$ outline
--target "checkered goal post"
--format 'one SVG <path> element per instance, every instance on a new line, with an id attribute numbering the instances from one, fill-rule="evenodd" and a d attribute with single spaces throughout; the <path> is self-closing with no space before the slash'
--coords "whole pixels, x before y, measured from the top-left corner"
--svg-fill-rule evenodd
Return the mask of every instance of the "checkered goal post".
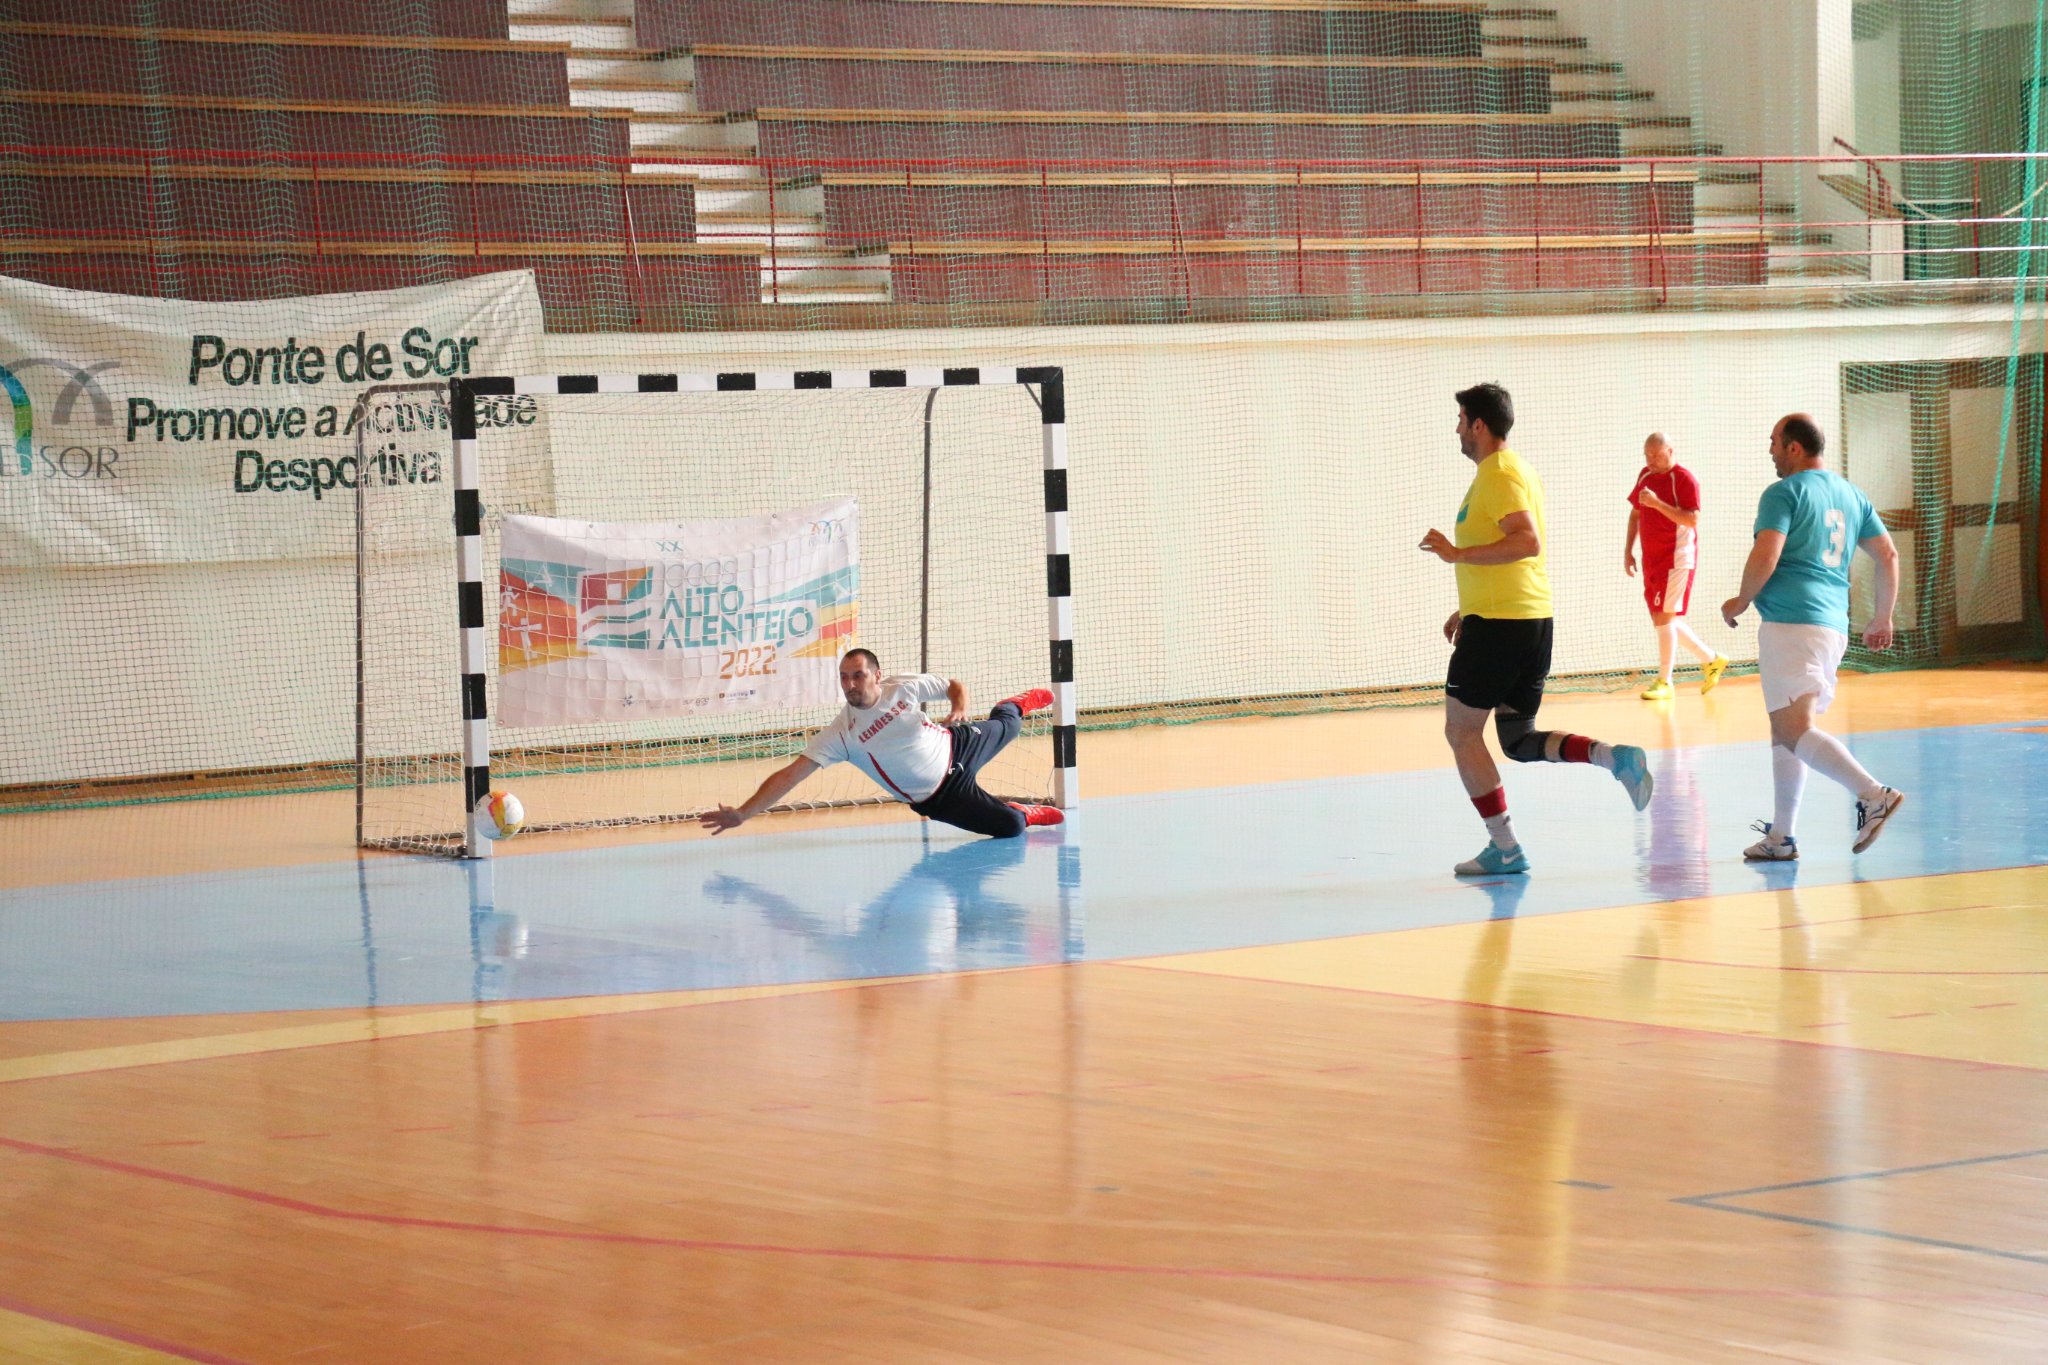
<path id="1" fill-rule="evenodd" d="M 488 857 L 477 805 L 494 788 L 518 795 L 531 832 L 687 820 L 721 803 L 737 804 L 837 713 L 836 659 L 856 643 L 878 653 L 885 673 L 934 672 L 966 683 L 975 714 L 1026 687 L 1051 686 L 1057 702 L 982 774 L 985 787 L 1011 799 L 1071 805 L 1077 797 L 1064 379 L 1059 368 L 904 369 L 508 377 L 456 380 L 444 397 L 452 442 L 453 534 L 444 483 L 426 500 L 404 475 L 358 479 L 358 840 L 366 846 Z M 818 772 L 779 810 L 862 804 L 889 799 L 847 764 Z M 367 398 L 365 467 L 376 469 L 376 439 L 426 396 L 396 390 Z"/>

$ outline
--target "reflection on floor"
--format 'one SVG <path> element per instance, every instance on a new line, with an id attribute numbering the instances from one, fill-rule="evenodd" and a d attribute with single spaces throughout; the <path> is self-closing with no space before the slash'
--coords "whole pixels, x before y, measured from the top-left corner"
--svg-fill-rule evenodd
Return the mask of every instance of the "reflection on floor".
<path id="1" fill-rule="evenodd" d="M 1482 833 L 1436 749 L 1434 714 L 1167 730 L 1104 744 L 1150 776 L 1107 772 L 1067 826 L 997 844 L 894 817 L 802 821 L 750 838 L 540 842 L 488 866 L 312 853 L 234 863 L 237 802 L 177 813 L 178 849 L 91 881 L 44 851 L 19 860 L 0 898 L 0 1358 L 28 1360 L 1429 1360 L 2026 1360 L 2048 1339 L 2048 913 L 2048 674 L 1931 676 L 1957 726 L 1917 727 L 1910 679 L 1855 682 L 1840 716 L 1885 716 L 1850 740 L 1861 760 L 1913 802 L 1870 853 L 1850 855 L 1848 797 L 1818 778 L 1808 788 L 1799 864 L 1749 867 L 1738 856 L 1770 793 L 1751 692 L 1725 714 L 1587 703 L 1594 732 L 1655 742 L 1659 798 L 1640 816 L 1603 772 L 1522 766 L 1506 776 L 1533 875 L 1462 883 L 1447 874 Z M 61 841 L 147 827 L 132 811 L 39 824 Z M 1346 734 L 1356 750 L 1317 745 L 1289 777 L 1282 740 Z"/>
<path id="2" fill-rule="evenodd" d="M 164 879 L 137 878 L 0 892 L 9 959 L 21 972 L 0 1010 L 17 1019 L 379 1006 L 767 985 L 1111 959 L 1330 938 L 1473 921 L 1728 895 L 1776 885 L 1814 886 L 2022 866 L 2048 858 L 2048 734 L 2006 725 L 1859 735 L 1853 745 L 1865 765 L 1914 797 L 1899 825 L 1864 856 L 1849 854 L 1850 798 L 1824 779 L 1809 784 L 1800 864 L 1757 868 L 1739 860 L 1750 819 L 1768 813 L 1768 757 L 1751 743 L 1659 752 L 1659 798 L 1638 815 L 1609 776 L 1593 768 L 1535 764 L 1509 773 L 1516 825 L 1535 862 L 1534 875 L 1493 885 L 1454 882 L 1447 870 L 1484 840 L 1454 780 L 1396 773 L 1091 800 L 1066 826 L 998 843 L 911 821 L 723 841 L 698 840 L 542 853 L 480 865 L 386 858 Z M 1986 774 L 2001 774 L 1998 800 L 1979 795 Z"/>

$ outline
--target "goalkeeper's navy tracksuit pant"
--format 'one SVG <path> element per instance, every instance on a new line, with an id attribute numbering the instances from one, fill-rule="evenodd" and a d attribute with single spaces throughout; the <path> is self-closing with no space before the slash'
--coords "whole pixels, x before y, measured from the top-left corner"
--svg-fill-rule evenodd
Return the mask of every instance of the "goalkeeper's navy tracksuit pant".
<path id="1" fill-rule="evenodd" d="M 1000 838 L 1016 837 L 1023 832 L 1027 824 L 1023 812 L 982 790 L 977 776 L 982 767 L 1019 735 L 1022 725 L 1022 712 L 1014 702 L 999 703 L 984 721 L 950 726 L 952 756 L 946 776 L 931 797 L 911 804 L 911 809 L 928 818 L 979 834 Z"/>

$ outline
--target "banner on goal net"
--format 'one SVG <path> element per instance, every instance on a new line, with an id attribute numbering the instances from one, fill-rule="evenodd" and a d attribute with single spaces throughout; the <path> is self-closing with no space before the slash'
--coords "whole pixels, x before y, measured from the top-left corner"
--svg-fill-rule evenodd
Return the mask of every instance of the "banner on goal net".
<path id="1" fill-rule="evenodd" d="M 836 660 L 855 640 L 859 602 L 859 514 L 855 499 L 843 498 L 756 516 L 676 523 L 606 523 L 510 514 L 503 519 L 500 563 L 499 722 L 512 728 L 830 705 L 838 702 Z"/>

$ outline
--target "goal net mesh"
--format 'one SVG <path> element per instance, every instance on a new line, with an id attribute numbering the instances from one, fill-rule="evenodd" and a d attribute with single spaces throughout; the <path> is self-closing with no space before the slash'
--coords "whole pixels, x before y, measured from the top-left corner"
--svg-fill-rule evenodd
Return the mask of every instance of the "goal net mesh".
<path id="1" fill-rule="evenodd" d="M 648 523 L 686 523 L 774 514 L 847 497 L 858 502 L 859 544 L 855 630 L 839 644 L 873 649 L 887 674 L 931 671 L 965 683 L 976 719 L 1001 698 L 1045 682 L 1048 668 L 1040 414 L 1023 387 L 650 394 L 522 395 L 479 400 L 486 629 L 500 647 L 487 650 L 493 786 L 519 795 L 532 830 L 679 821 L 720 804 L 737 805 L 839 711 L 835 685 L 831 702 L 588 723 L 508 726 L 500 716 L 501 665 L 523 605 L 502 587 L 504 517 L 518 513 L 586 523 L 590 535 L 641 534 Z M 429 509 L 403 485 L 363 479 L 361 841 L 376 847 L 458 850 L 463 816 L 456 551 L 444 500 Z M 983 771 L 983 786 L 1003 796 L 1044 800 L 1051 787 L 1052 753 L 1044 715 Z M 850 764 L 819 771 L 789 798 L 801 808 L 890 799 Z M 706 666 L 731 672 L 775 666 L 764 654 L 724 651 Z M 652 627 L 658 640 L 665 610 L 656 591 Z"/>

